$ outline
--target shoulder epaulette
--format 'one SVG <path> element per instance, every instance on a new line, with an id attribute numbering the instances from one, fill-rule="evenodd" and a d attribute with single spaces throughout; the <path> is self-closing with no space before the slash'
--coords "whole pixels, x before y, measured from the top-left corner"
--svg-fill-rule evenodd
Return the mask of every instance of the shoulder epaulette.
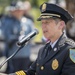
<path id="1" fill-rule="evenodd" d="M 75 43 L 72 39 L 68 39 L 67 38 L 66 43 L 71 45 L 75 45 Z"/>

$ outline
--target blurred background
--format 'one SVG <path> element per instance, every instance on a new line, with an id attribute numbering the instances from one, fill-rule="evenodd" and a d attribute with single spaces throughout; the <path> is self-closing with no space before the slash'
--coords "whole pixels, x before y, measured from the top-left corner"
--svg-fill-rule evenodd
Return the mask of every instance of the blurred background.
<path id="1" fill-rule="evenodd" d="M 41 38 L 42 37 L 42 33 L 40 27 L 40 22 L 37 22 L 37 18 L 39 17 L 40 13 L 39 7 L 42 3 L 46 2 L 53 3 L 57 4 L 66 9 L 68 9 L 69 13 L 70 12 L 73 16 L 75 12 L 75 1 L 73 0 L 21 0 L 21 1 L 25 2 L 23 1 L 29 1 L 31 5 L 32 10 L 31 8 L 29 15 L 30 13 L 32 15 L 34 19 L 35 27 L 37 27 L 40 31 L 39 35 L 37 36 L 36 37 L 35 41 L 41 41 L 40 37 Z M 1 15 L 6 14 L 8 13 L 5 11 L 5 7 L 9 5 L 10 5 L 11 2 L 14 1 L 16 2 L 20 0 L 1 0 L 0 1 L 0 13 Z M 39 37 L 39 38 L 38 39 L 38 37 Z"/>
<path id="2" fill-rule="evenodd" d="M 56 4 L 60 6 L 64 9 L 67 9 L 69 12 L 74 18 L 74 19 L 70 21 L 67 23 L 65 31 L 68 37 L 75 41 L 75 4 L 75 0 L 0 0 L 0 63 L 5 60 L 12 54 L 14 53 L 14 51 L 19 47 L 16 44 L 17 41 L 21 39 L 26 35 L 33 31 L 35 27 L 36 28 L 39 30 L 39 34 L 36 36 L 31 40 L 27 44 L 22 50 L 20 50 L 16 56 L 5 64 L 0 70 L 0 72 L 9 73 L 10 73 L 20 70 L 27 70 L 32 63 L 33 62 L 36 60 L 38 53 L 39 49 L 47 42 L 47 39 L 43 36 L 41 27 L 41 23 L 37 21 L 37 19 L 40 15 L 40 11 L 39 8 L 41 4 L 45 2 L 52 3 Z"/>
<path id="3" fill-rule="evenodd" d="M 40 30 L 40 34 L 36 37 L 38 39 L 34 39 L 36 40 L 34 41 L 41 41 L 40 38 L 42 37 L 42 33 L 40 27 L 40 22 L 37 22 L 37 18 L 39 17 L 40 13 L 39 6 L 46 1 L 48 2 L 48 0 L 40 0 L 42 1 L 39 0 L 26 0 L 29 1 L 31 5 L 32 10 L 31 8 L 29 15 L 30 13 L 32 15 L 34 19 L 35 27 L 36 27 Z M 0 0 L 0 13 L 1 15 L 6 14 L 8 13 L 5 11 L 5 7 L 9 5 L 11 5 L 9 4 L 13 1 L 17 2 L 15 1 L 20 1 L 18 0 Z M 25 1 L 27 1 L 25 0 L 20 0 L 24 2 Z M 38 38 L 37 37 L 39 36 L 39 38 Z"/>

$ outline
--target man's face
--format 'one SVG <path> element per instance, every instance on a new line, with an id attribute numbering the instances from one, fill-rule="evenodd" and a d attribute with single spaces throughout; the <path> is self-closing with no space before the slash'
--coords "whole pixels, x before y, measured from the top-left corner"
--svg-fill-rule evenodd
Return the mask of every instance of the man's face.
<path id="1" fill-rule="evenodd" d="M 56 35 L 59 31 L 59 21 L 57 24 L 55 20 L 51 18 L 52 19 L 48 19 L 44 20 L 46 19 L 41 20 L 42 26 L 42 30 L 45 37 L 49 40 L 53 38 L 55 38 Z"/>
<path id="2" fill-rule="evenodd" d="M 21 16 L 25 13 L 24 12 L 23 10 L 13 10 L 15 11 L 10 11 L 10 13 L 14 16 Z"/>

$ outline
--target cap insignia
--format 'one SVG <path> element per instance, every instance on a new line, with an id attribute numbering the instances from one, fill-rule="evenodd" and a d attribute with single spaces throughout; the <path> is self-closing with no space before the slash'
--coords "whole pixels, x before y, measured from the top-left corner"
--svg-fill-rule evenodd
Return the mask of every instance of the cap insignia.
<path id="1" fill-rule="evenodd" d="M 46 5 L 45 2 L 42 6 L 42 12 L 46 10 Z"/>

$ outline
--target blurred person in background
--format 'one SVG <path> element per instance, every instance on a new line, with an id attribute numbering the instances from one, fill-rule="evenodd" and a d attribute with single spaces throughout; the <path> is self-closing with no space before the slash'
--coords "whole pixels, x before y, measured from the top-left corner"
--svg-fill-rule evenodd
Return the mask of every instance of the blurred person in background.
<path id="1" fill-rule="evenodd" d="M 66 33 L 69 38 L 75 41 L 75 20 L 71 20 L 73 21 L 69 21 L 67 24 L 66 29 Z"/>
<path id="2" fill-rule="evenodd" d="M 1 16 L 0 21 L 0 65 L 5 59 L 6 61 L 6 55 L 7 45 L 5 33 L 5 28 L 2 24 L 1 18 L 2 18 Z M 7 62 L 0 70 L 0 72 L 6 72 L 7 66 Z"/>
<path id="3" fill-rule="evenodd" d="M 65 0 L 49 0 L 49 4 L 50 3 L 56 4 L 62 7 L 63 8 L 67 7 L 66 6 L 66 4 Z"/>
<path id="4" fill-rule="evenodd" d="M 34 23 L 34 19 L 31 13 L 31 11 L 32 7 L 29 1 L 25 1 L 24 4 L 25 8 L 24 12 L 24 16 L 29 19 L 33 21 Z"/>
<path id="5" fill-rule="evenodd" d="M 13 46 L 15 50 L 17 48 L 16 43 L 18 40 L 19 35 L 20 36 L 21 27 L 20 24 L 20 20 L 23 14 L 23 10 L 22 7 L 19 6 L 23 4 L 20 2 L 18 2 L 16 8 L 15 7 L 16 3 L 14 2 L 13 1 L 10 5 L 10 7 L 7 7 L 6 10 L 8 10 L 8 14 L 2 17 L 2 24 L 5 29 L 3 30 L 5 30 L 5 34 L 6 38 L 7 41 L 6 41 L 8 45 L 8 48 L 6 52 L 6 56 L 9 57 L 11 55 L 13 51 Z M 12 60 L 9 60 L 7 69 L 6 73 L 10 73 L 14 71 L 14 68 Z M 12 6 L 13 6 L 13 7 L 12 8 Z"/>
<path id="6" fill-rule="evenodd" d="M 14 2 L 12 1 L 11 5 L 9 7 L 8 6 L 6 10 L 10 11 L 9 12 L 9 17 L 12 18 L 7 21 L 11 21 L 10 20 L 13 22 L 7 24 L 10 25 L 11 30 L 10 28 L 8 32 L 8 37 L 9 39 L 8 38 L 9 44 L 9 53 L 8 51 L 9 55 L 9 56 L 16 50 L 18 46 L 17 47 L 16 42 L 22 38 L 22 37 L 27 35 L 28 34 L 32 31 L 33 31 L 34 27 L 33 21 L 23 16 L 25 11 L 25 7 L 22 1 Z M 25 47 L 20 50 L 22 51 L 19 51 L 17 55 L 12 59 L 12 63 L 14 68 L 14 71 L 17 71 L 23 69 L 28 69 L 29 65 L 30 67 L 31 62 L 29 58 L 30 56 L 31 42 L 29 42 Z"/>
<path id="7" fill-rule="evenodd" d="M 25 17 L 23 17 L 25 8 L 23 2 L 21 1 L 17 1 L 19 2 L 11 1 L 13 2 L 9 5 L 11 6 L 6 7 L 6 11 L 8 11 L 8 14 L 3 17 L 2 19 L 2 23 L 5 27 L 5 32 L 6 30 L 5 34 L 7 34 L 6 37 L 7 37 L 6 41 L 7 39 L 8 49 L 6 52 L 7 52 L 7 57 L 9 57 L 14 51 L 15 53 L 15 51 L 18 47 L 16 44 L 17 41 L 20 40 L 21 37 L 28 34 L 29 33 L 34 29 L 33 26 L 33 22 Z M 29 59 L 30 51 L 30 46 L 31 48 L 30 43 L 29 43 L 20 51 L 19 51 L 17 55 L 11 60 L 10 59 L 8 65 L 9 65 L 6 72 L 9 73 L 14 72 L 12 71 L 17 71 L 21 69 L 27 69 L 30 64 L 31 63 Z"/>
<path id="8" fill-rule="evenodd" d="M 75 41 L 75 0 L 65 0 L 66 2 L 66 8 L 72 15 L 73 17 L 74 15 L 74 19 L 73 20 L 68 22 L 67 25 L 66 29 L 66 33 L 68 37 Z"/>

